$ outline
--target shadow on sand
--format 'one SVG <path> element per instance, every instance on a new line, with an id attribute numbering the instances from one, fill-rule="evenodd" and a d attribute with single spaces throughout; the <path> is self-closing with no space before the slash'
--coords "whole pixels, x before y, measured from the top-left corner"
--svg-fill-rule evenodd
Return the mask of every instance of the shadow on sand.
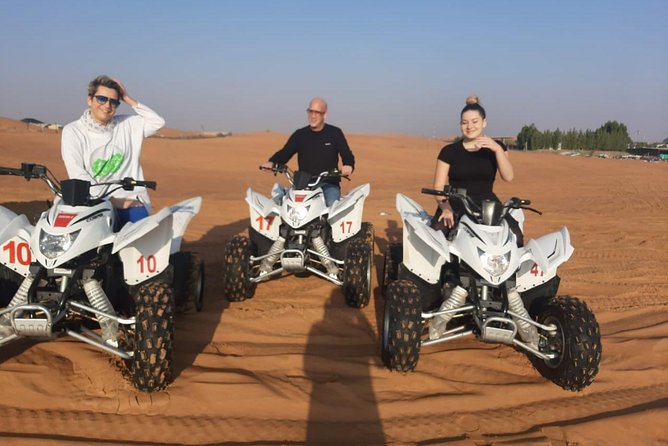
<path id="1" fill-rule="evenodd" d="M 364 312 L 346 305 L 342 289 L 336 288 L 325 303 L 323 319 L 315 323 L 310 330 L 304 358 L 305 375 L 313 383 L 307 425 L 306 444 L 336 444 L 385 445 L 385 437 L 372 382 L 371 368 L 382 366 L 379 357 L 379 343 L 376 331 L 366 318 Z M 382 298 L 378 286 L 373 291 L 375 317 L 382 322 Z M 374 266 L 377 272 L 382 266 L 383 255 L 374 255 Z M 381 240 L 375 239 L 381 252 L 385 249 Z"/>
<path id="2" fill-rule="evenodd" d="M 222 294 L 222 255 L 226 242 L 235 235 L 244 231 L 248 225 L 248 219 L 242 219 L 229 224 L 214 227 L 199 240 L 191 242 L 184 242 L 181 250 L 196 252 L 205 263 L 205 274 L 204 307 L 201 313 L 197 313 L 193 310 L 176 315 L 176 321 L 174 358 L 174 378 L 176 379 L 183 371 L 194 363 L 196 358 L 213 340 L 216 331 L 221 322 L 223 312 L 230 306 Z"/>

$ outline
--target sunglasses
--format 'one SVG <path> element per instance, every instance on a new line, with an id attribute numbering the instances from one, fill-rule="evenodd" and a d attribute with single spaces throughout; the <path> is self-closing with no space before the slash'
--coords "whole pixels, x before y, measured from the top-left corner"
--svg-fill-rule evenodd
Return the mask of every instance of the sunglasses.
<path id="1" fill-rule="evenodd" d="M 307 114 L 316 114 L 321 116 L 325 114 L 326 113 L 325 111 L 321 111 L 308 108 L 307 111 L 306 109 Z"/>
<path id="2" fill-rule="evenodd" d="M 114 99 L 101 95 L 95 95 L 94 97 L 99 104 L 104 104 L 108 102 L 109 102 L 111 106 L 116 107 L 120 106 L 120 100 L 116 99 Z"/>

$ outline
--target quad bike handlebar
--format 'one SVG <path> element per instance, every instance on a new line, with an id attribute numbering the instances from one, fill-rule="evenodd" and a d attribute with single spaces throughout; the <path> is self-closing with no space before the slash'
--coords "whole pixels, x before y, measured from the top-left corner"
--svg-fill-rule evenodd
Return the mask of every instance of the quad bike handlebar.
<path id="1" fill-rule="evenodd" d="M 455 188 L 447 184 L 442 190 L 426 188 L 422 188 L 421 192 L 429 195 L 442 196 L 448 199 L 454 199 L 459 201 L 463 206 L 467 214 L 479 223 L 496 225 L 506 216 L 511 209 L 525 209 L 536 213 L 542 216 L 542 212 L 530 207 L 531 201 L 527 199 L 522 199 L 518 197 L 513 197 L 502 204 L 489 200 L 484 200 L 482 204 L 482 210 L 467 194 L 466 189 Z"/>
<path id="2" fill-rule="evenodd" d="M 99 203 L 116 191 L 121 189 L 130 191 L 137 187 L 143 187 L 154 190 L 158 187 L 156 181 L 148 181 L 138 180 L 128 177 L 118 180 L 93 184 L 85 180 L 65 180 L 61 183 L 47 167 L 39 164 L 29 163 L 22 163 L 20 168 L 14 168 L 0 167 L 0 175 L 4 175 L 23 176 L 26 180 L 37 179 L 43 179 L 53 193 L 58 196 L 63 197 L 63 189 L 65 184 L 79 183 L 83 189 L 80 189 L 86 194 L 85 201 L 90 204 Z M 103 190 L 100 194 L 94 197 L 90 195 L 89 190 L 91 186 L 102 186 Z"/>
<path id="3" fill-rule="evenodd" d="M 307 189 L 311 190 L 317 188 L 325 179 L 338 179 L 343 178 L 350 181 L 349 176 L 343 174 L 337 169 L 322 172 L 316 175 L 310 173 L 305 171 L 292 171 L 287 165 L 281 164 L 274 164 L 271 168 L 260 166 L 260 170 L 273 172 L 275 175 L 280 173 L 285 175 L 291 185 L 297 189 Z"/>

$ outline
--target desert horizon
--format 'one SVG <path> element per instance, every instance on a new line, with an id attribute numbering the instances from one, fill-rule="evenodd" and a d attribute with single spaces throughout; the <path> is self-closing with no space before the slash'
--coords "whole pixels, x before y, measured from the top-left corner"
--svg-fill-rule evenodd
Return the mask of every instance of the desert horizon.
<path id="1" fill-rule="evenodd" d="M 599 372 L 592 384 L 580 392 L 567 392 L 538 374 L 524 353 L 506 345 L 484 344 L 470 337 L 423 349 L 415 372 L 403 374 L 385 369 L 380 358 L 380 329 L 384 306 L 378 283 L 385 246 L 401 238 L 402 222 L 395 208 L 396 193 L 404 193 L 433 213 L 434 197 L 419 194 L 422 187 L 431 187 L 436 157 L 444 139 L 388 134 L 345 134 L 357 160 L 351 182 L 342 182 L 342 193 L 367 182 L 372 186 L 364 208 L 364 219 L 374 225 L 375 237 L 371 303 L 363 309 L 348 308 L 341 289 L 319 278 L 289 276 L 259 284 L 252 300 L 230 303 L 221 295 L 222 250 L 231 237 L 247 232 L 249 213 L 244 197 L 249 187 L 268 196 L 274 182 L 286 183 L 283 178 L 260 172 L 257 167 L 286 142 L 287 134 L 262 131 L 205 139 L 149 138 L 144 143 L 142 163 L 146 179 L 159 183 L 150 194 L 154 212 L 192 196 L 203 197 L 202 209 L 187 228 L 183 249 L 198 252 L 205 262 L 207 278 L 203 311 L 177 314 L 174 352 L 175 380 L 164 392 L 140 393 L 120 374 L 115 358 L 68 336 L 45 342 L 18 341 L 0 348 L 0 386 L 6 390 L 0 406 L 2 443 L 7 445 L 114 444 L 153 445 L 269 444 L 498 445 L 521 444 L 568 445 L 666 444 L 668 436 L 664 421 L 668 415 L 668 274 L 668 164 L 592 157 L 563 157 L 550 152 L 511 152 L 516 179 L 509 184 L 497 179 L 494 192 L 503 200 L 515 196 L 526 198 L 544 215 L 525 213 L 525 241 L 567 226 L 576 252 L 559 270 L 561 295 L 578 296 L 592 309 L 601 328 L 603 351 Z M 67 177 L 60 155 L 60 132 L 34 130 L 14 119 L 0 118 L 0 145 L 3 167 L 18 167 L 22 161 L 44 164 L 60 179 Z M 43 182 L 0 176 L 3 194 L 0 205 L 33 219 L 54 198 Z M 178 134 L 179 129 L 168 129 L 165 134 Z"/>

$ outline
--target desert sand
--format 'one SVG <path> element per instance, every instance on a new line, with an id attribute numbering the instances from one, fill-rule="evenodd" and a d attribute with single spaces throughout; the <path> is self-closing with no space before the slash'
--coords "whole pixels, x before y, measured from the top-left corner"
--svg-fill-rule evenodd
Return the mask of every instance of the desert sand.
<path id="1" fill-rule="evenodd" d="M 668 163 L 558 156 L 552 153 L 511 152 L 517 179 L 512 183 L 497 182 L 496 191 L 501 198 L 516 196 L 530 199 L 543 216 L 527 213 L 525 240 L 568 226 L 576 252 L 560 270 L 560 294 L 578 296 L 592 308 L 601 327 L 603 351 L 599 374 L 591 386 L 578 393 L 563 390 L 537 374 L 524 354 L 505 345 L 484 344 L 468 338 L 423 349 L 416 372 L 404 374 L 384 369 L 379 358 L 379 327 L 384 303 L 376 284 L 385 245 L 401 236 L 401 222 L 394 206 L 395 194 L 401 191 L 431 209 L 434 198 L 419 195 L 420 188 L 431 185 L 435 158 L 444 141 L 396 135 L 347 135 L 357 159 L 357 169 L 344 191 L 369 181 L 372 193 L 366 202 L 365 219 L 375 226 L 374 292 L 370 306 L 361 310 L 347 307 L 341 289 L 316 277 L 287 277 L 260 284 L 254 298 L 240 303 L 227 303 L 220 292 L 222 251 L 229 238 L 246 231 L 249 211 L 244 199 L 248 186 L 268 194 L 273 183 L 284 179 L 259 172 L 257 166 L 284 143 L 288 135 L 267 132 L 208 139 L 150 138 L 144 145 L 143 162 L 146 178 L 159 182 L 151 196 L 156 210 L 197 194 L 203 197 L 203 208 L 189 226 L 184 249 L 200 252 L 206 264 L 205 311 L 179 314 L 176 324 L 175 381 L 163 392 L 140 394 L 124 379 L 110 355 L 68 337 L 40 343 L 21 340 L 0 349 L 0 445 L 316 444 L 459 445 L 648 445 L 668 443 L 668 178 Z M 17 167 L 21 161 L 45 164 L 60 178 L 65 178 L 58 133 L 37 131 L 13 120 L 0 119 L 0 166 Z M 34 217 L 52 197 L 43 182 L 0 176 L 0 205 Z"/>

